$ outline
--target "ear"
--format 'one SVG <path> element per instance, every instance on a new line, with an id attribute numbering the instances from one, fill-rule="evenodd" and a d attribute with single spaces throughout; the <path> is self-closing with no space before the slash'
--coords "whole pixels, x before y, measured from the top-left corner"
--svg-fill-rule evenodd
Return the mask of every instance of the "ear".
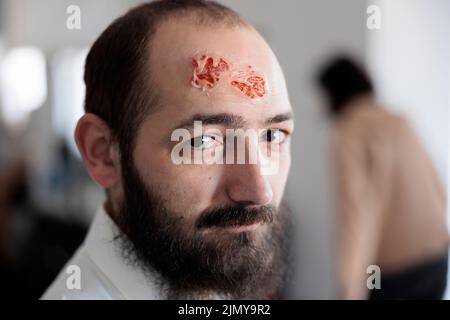
<path id="1" fill-rule="evenodd" d="M 108 126 L 102 119 L 95 115 L 88 113 L 81 117 L 77 125 L 75 132 L 75 140 L 84 162 L 92 178 L 101 186 L 106 189 L 115 186 L 120 180 L 120 162 L 118 149 L 116 145 L 113 141 L 111 132 Z"/>

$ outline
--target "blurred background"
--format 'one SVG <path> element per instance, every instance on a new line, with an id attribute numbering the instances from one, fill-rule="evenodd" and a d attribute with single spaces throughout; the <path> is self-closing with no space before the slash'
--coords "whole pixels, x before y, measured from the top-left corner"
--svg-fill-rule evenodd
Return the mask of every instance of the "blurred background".
<path id="1" fill-rule="evenodd" d="M 286 195 L 294 212 L 295 238 L 293 244 L 293 272 L 284 292 L 289 299 L 329 299 L 338 297 L 335 270 L 333 176 L 330 149 L 331 124 L 325 112 L 324 100 L 314 83 L 315 72 L 328 58 L 341 53 L 350 54 L 366 64 L 374 80 L 380 101 L 388 108 L 404 115 L 411 120 L 435 165 L 448 194 L 450 75 L 450 2 L 445 0 L 382 0 L 378 1 L 344 0 L 338 1 L 316 0 L 220 0 L 236 10 L 256 26 L 273 48 L 279 59 L 286 75 L 291 101 L 296 113 L 296 134 L 293 146 L 293 164 Z M 76 122 L 83 112 L 84 86 L 82 81 L 84 60 L 89 47 L 112 20 L 142 0 L 0 0 L 0 278 L 3 296 L 35 299 L 39 297 L 82 241 L 88 226 L 103 198 L 103 191 L 91 182 L 74 144 L 73 133 Z M 377 5 L 381 10 L 381 29 L 371 30 L 366 26 L 368 5 Z M 66 11 L 73 4 L 81 9 L 81 29 L 68 29 L 66 22 L 70 14 Z"/>

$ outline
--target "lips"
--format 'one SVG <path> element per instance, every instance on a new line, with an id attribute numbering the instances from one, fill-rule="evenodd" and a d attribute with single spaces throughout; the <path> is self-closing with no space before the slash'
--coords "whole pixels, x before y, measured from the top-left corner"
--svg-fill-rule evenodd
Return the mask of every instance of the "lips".
<path id="1" fill-rule="evenodd" d="M 249 225 L 233 226 L 225 227 L 224 229 L 228 230 L 226 231 L 237 232 L 249 232 L 254 231 L 260 227 L 261 225 L 261 223 L 256 223 Z"/>

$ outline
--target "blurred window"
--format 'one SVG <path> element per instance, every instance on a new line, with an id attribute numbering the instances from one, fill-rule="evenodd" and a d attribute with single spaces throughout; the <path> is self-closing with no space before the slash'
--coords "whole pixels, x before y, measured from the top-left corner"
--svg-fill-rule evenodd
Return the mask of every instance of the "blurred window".
<path id="1" fill-rule="evenodd" d="M 27 121 L 31 112 L 42 106 L 46 99 L 47 95 L 47 84 L 46 63 L 44 54 L 39 49 L 31 47 L 18 47 L 7 51 L 0 63 L 0 96 L 1 114 L 7 125 L 14 127 Z"/>

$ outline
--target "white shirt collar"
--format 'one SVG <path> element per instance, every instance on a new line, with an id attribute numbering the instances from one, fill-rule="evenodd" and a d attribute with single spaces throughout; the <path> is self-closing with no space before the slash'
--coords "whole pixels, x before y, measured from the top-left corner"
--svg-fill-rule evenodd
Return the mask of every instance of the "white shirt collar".
<path id="1" fill-rule="evenodd" d="M 140 269 L 129 264 L 127 264 L 121 253 L 118 242 L 113 239 L 121 232 L 102 206 L 96 216 L 92 224 L 85 241 L 85 247 L 88 256 L 103 274 L 103 278 L 110 282 L 111 285 L 109 289 L 116 292 L 117 298 L 138 300 L 149 299 L 163 299 L 161 291 L 156 282 L 156 277 L 146 274 Z"/>

